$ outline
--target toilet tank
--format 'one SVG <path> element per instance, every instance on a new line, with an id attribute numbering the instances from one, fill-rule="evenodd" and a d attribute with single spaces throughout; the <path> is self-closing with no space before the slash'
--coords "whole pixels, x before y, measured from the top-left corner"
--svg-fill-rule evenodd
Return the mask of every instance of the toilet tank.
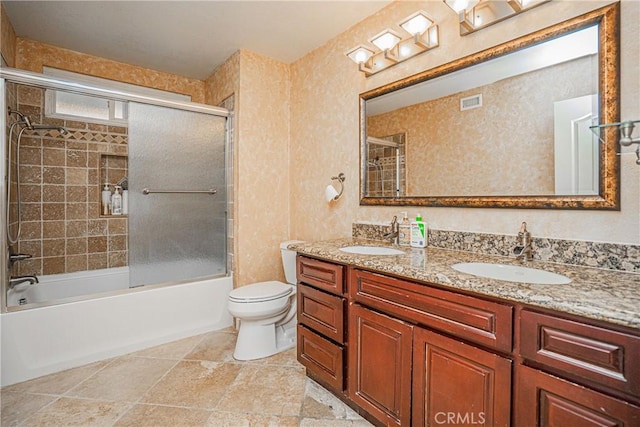
<path id="1" fill-rule="evenodd" d="M 304 241 L 294 240 L 290 240 L 292 241 L 287 241 L 280 244 L 281 255 L 286 279 L 287 283 L 295 285 L 297 281 L 296 278 L 296 257 L 297 253 L 294 251 L 286 249 L 289 244 L 300 243 Z"/>

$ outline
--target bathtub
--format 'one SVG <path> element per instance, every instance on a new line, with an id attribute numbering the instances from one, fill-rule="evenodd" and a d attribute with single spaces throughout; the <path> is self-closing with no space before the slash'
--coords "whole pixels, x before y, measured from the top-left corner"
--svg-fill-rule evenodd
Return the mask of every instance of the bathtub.
<path id="1" fill-rule="evenodd" d="M 0 351 L 1 357 L 0 384 L 4 386 L 100 360 L 117 356 L 182 338 L 231 326 L 232 318 L 227 309 L 227 297 L 232 288 L 232 276 L 205 279 L 186 283 L 128 288 L 128 269 L 124 267 L 107 271 L 85 272 L 43 277 L 39 285 L 19 285 L 7 296 L 8 312 L 0 314 L 1 340 Z M 69 291 L 73 282 L 84 284 L 83 294 L 99 292 L 91 297 L 76 295 Z M 26 304 L 18 305 L 21 298 L 26 298 Z M 45 305 L 44 300 L 51 301 L 52 297 L 57 301 Z"/>
<path id="2" fill-rule="evenodd" d="M 129 289 L 129 272 L 128 267 L 113 268 L 85 271 L 77 273 L 70 273 L 40 276 L 38 285 L 31 285 L 24 283 L 16 286 L 7 292 L 7 305 L 9 310 L 16 306 L 29 304 L 26 308 L 31 308 L 48 302 L 60 303 L 67 302 L 71 299 L 108 292 Z"/>

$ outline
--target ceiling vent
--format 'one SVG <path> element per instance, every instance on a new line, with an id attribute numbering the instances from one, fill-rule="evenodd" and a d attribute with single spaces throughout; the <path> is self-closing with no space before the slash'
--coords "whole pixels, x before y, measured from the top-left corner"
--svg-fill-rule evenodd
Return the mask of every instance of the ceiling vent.
<path id="1" fill-rule="evenodd" d="M 463 111 L 472 109 L 477 108 L 482 106 L 482 94 L 477 94 L 472 96 L 471 96 L 460 99 L 460 110 Z"/>

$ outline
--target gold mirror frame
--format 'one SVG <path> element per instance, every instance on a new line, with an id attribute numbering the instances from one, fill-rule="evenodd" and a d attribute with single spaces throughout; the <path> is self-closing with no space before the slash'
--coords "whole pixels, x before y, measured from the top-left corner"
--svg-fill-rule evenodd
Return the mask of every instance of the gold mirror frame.
<path id="1" fill-rule="evenodd" d="M 367 100 L 429 80 L 515 51 L 595 24 L 599 24 L 599 106 L 600 124 L 620 122 L 619 95 L 620 91 L 619 50 L 620 19 L 619 14 L 619 3 L 615 3 L 563 22 L 468 56 L 422 72 L 406 78 L 360 94 L 360 205 L 417 206 L 448 207 L 503 208 L 620 210 L 620 165 L 617 128 L 613 127 L 604 128 L 601 137 L 599 195 L 541 196 L 474 196 L 458 197 L 454 196 L 366 197 L 366 167 L 363 167 L 367 155 L 366 138 L 366 118 L 365 109 Z"/>

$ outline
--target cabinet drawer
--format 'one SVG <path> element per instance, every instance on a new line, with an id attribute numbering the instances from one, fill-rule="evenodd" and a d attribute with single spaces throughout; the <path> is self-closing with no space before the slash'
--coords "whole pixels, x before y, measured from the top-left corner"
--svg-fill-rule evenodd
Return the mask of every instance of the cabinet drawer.
<path id="1" fill-rule="evenodd" d="M 304 257 L 298 255 L 297 260 L 297 276 L 298 282 L 303 282 L 327 291 L 334 294 L 341 295 L 344 293 L 344 268 L 343 266 Z"/>
<path id="2" fill-rule="evenodd" d="M 631 427 L 640 425 L 640 408 L 627 402 L 597 392 L 573 383 L 521 365 L 517 370 L 515 425 L 520 426 L 556 426 L 571 427 L 606 426 Z"/>
<path id="3" fill-rule="evenodd" d="M 521 335 L 520 353 L 524 358 L 550 368 L 563 375 L 582 378 L 629 394 L 636 397 L 640 396 L 640 364 L 637 360 L 640 356 L 640 337 L 635 336 L 569 320 L 525 310 L 523 310 L 520 317 Z"/>
<path id="4" fill-rule="evenodd" d="M 344 391 L 344 379 L 343 375 L 344 367 L 343 363 L 344 353 L 344 349 L 340 346 L 318 335 L 298 323 L 297 348 L 297 357 L 299 362 L 318 378 L 323 381 L 328 385 L 340 391 Z"/>
<path id="5" fill-rule="evenodd" d="M 298 294 L 297 297 L 297 304 L 298 321 L 313 330 L 339 343 L 344 343 L 344 312 L 345 302 L 344 298 L 333 295 L 323 292 L 300 283 L 297 287 Z"/>
<path id="6" fill-rule="evenodd" d="M 506 352 L 510 352 L 512 348 L 512 318 L 513 306 L 497 303 L 434 288 L 428 286 L 358 270 L 351 270 L 349 295 L 356 301 L 403 319 L 425 325 L 482 345 Z"/>

